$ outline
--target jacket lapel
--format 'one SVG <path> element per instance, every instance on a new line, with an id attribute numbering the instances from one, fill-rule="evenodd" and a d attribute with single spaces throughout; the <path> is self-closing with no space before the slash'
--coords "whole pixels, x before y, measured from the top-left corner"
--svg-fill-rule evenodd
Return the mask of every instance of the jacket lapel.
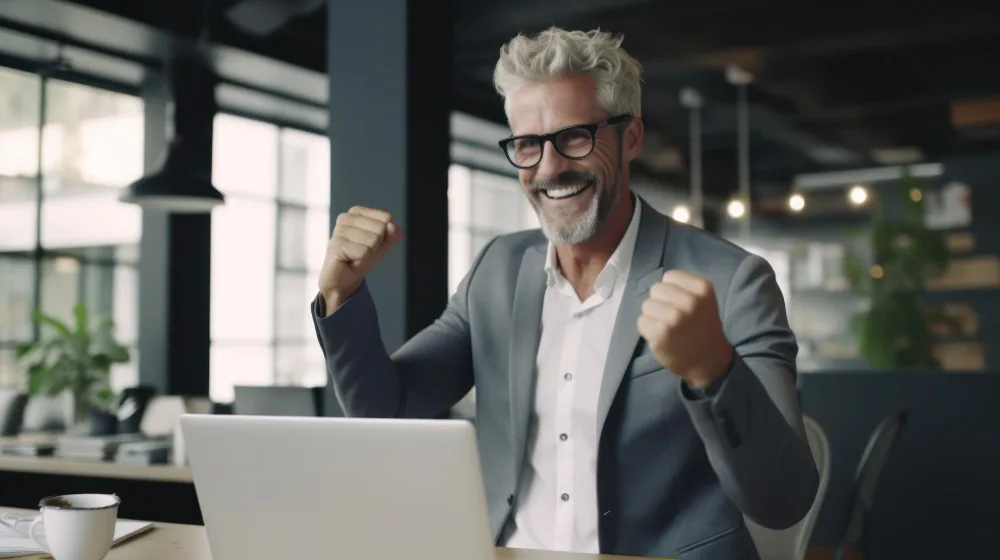
<path id="1" fill-rule="evenodd" d="M 642 210 L 636 244 L 627 281 L 613 330 L 604 370 L 598 402 L 597 419 L 597 431 L 599 440 L 612 403 L 640 339 L 637 324 L 642 304 L 648 296 L 648 289 L 661 278 L 663 273 L 662 262 L 668 229 L 668 220 L 638 197 Z"/>
<path id="2" fill-rule="evenodd" d="M 530 247 L 526 250 L 521 262 L 514 295 L 512 327 L 510 338 L 509 357 L 510 410 L 514 457 L 514 470 L 519 478 L 524 455 L 529 420 L 535 400 L 536 358 L 540 342 L 542 313 L 546 283 L 544 271 L 545 253 L 544 244 Z"/>

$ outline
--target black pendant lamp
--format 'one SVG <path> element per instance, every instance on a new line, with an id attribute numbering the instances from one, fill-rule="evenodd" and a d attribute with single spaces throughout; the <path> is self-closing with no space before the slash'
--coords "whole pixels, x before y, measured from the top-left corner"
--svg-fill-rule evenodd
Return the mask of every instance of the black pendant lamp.
<path id="1" fill-rule="evenodd" d="M 127 187 L 120 197 L 121 201 L 136 204 L 146 209 L 178 213 L 209 213 L 215 207 L 224 203 L 224 195 L 211 183 L 212 124 L 216 111 L 214 74 L 196 53 L 178 54 L 170 63 L 168 70 L 170 90 L 174 108 L 173 113 L 174 134 L 169 144 L 165 159 L 159 170 L 138 180 Z"/>

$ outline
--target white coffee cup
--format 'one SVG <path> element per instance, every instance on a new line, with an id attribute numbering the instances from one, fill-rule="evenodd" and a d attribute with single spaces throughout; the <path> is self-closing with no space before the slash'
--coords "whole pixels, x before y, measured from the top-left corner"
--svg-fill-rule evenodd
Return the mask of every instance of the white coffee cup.
<path id="1" fill-rule="evenodd" d="M 35 543 L 57 560 L 102 560 L 108 553 L 112 545 L 120 498 L 112 494 L 73 494 L 44 498 L 40 503 L 40 514 L 30 524 L 27 534 Z"/>

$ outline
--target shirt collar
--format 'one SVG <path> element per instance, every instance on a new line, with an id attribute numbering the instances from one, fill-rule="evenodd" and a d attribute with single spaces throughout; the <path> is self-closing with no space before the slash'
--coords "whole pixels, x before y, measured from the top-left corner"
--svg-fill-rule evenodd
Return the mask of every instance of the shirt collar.
<path id="1" fill-rule="evenodd" d="M 627 277 L 637 240 L 641 211 L 641 201 L 634 194 L 632 198 L 634 206 L 632 218 L 626 231 L 604 268 L 595 281 L 595 286 L 600 293 L 605 285 L 609 291 L 617 277 Z M 555 245 L 549 242 L 544 270 L 547 276 L 547 286 L 557 285 L 565 280 L 558 268 Z"/>

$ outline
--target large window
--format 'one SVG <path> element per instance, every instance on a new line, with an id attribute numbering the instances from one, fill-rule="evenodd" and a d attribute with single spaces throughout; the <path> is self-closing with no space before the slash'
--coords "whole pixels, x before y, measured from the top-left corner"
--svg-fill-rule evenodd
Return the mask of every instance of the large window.
<path id="1" fill-rule="evenodd" d="M 140 98 L 0 67 L 0 201 L 0 386 L 22 387 L 26 377 L 14 357 L 14 347 L 39 335 L 40 328 L 31 321 L 34 308 L 70 321 L 75 303 L 83 303 L 95 314 L 109 314 L 116 320 L 118 338 L 133 349 L 133 360 L 112 370 L 112 383 L 117 389 L 136 384 L 138 355 L 135 351 L 137 312 L 137 274 L 138 246 L 141 235 L 141 210 L 116 200 L 121 188 L 141 176 L 143 169 L 143 105 Z"/>
<path id="2" fill-rule="evenodd" d="M 448 198 L 449 202 L 449 293 L 454 293 L 476 256 L 489 241 L 499 235 L 539 227 L 538 219 L 531 205 L 525 197 L 517 179 L 491 172 L 473 169 L 459 164 L 451 164 L 449 171 Z"/>
<path id="3" fill-rule="evenodd" d="M 226 204 L 213 211 L 212 224 L 211 348 L 210 397 L 221 402 L 232 401 L 234 385 L 324 385 L 326 377 L 322 353 L 316 341 L 307 306 L 317 292 L 318 277 L 330 231 L 329 144 L 326 137 L 221 113 L 214 121 L 213 182 L 226 196 Z"/>

